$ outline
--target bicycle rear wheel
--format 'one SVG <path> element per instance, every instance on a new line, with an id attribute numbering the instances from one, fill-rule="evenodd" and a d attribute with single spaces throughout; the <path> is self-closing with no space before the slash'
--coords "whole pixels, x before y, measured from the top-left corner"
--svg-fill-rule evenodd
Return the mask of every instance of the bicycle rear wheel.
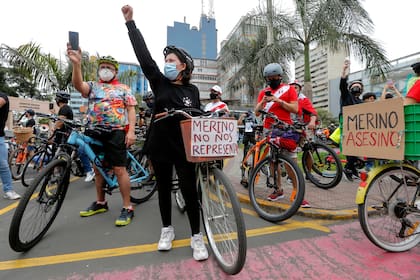
<path id="1" fill-rule="evenodd" d="M 25 164 L 22 171 L 21 180 L 23 186 L 28 187 L 30 183 L 36 175 L 41 169 L 41 168 L 45 167 L 52 158 L 52 154 L 47 151 L 48 150 L 43 149 L 33 154 Z"/>
<path id="2" fill-rule="evenodd" d="M 67 161 L 63 159 L 56 159 L 44 168 L 30 185 L 19 203 L 13 216 L 9 231 L 9 244 L 12 249 L 18 252 L 28 251 L 40 241 L 54 221 L 61 207 L 67 191 L 69 183 L 69 171 L 66 169 L 67 165 Z"/>
<path id="3" fill-rule="evenodd" d="M 218 263 L 224 272 L 231 275 L 239 273 L 242 269 L 244 265 L 246 257 L 246 230 L 239 202 L 229 180 L 224 173 L 219 169 L 205 164 L 197 166 L 199 169 L 197 178 L 201 200 L 201 206 L 203 222 L 209 245 Z M 205 166 L 205 170 L 200 169 Z"/>
<path id="4" fill-rule="evenodd" d="M 140 149 L 132 153 L 135 161 L 129 158 L 127 168 L 130 178 L 134 178 L 134 182 L 132 179 L 131 183 L 130 202 L 138 204 L 148 201 L 153 195 L 157 189 L 156 180 L 153 174 L 153 170 L 150 162 L 147 156 Z M 146 175 L 139 166 L 140 165 L 147 173 L 147 177 Z M 144 180 L 138 180 L 139 177 L 144 177 Z"/>
<path id="5" fill-rule="evenodd" d="M 333 149 L 324 144 L 320 143 L 310 143 L 304 150 L 302 157 L 302 166 L 305 173 L 307 179 L 309 180 L 318 187 L 324 189 L 329 189 L 335 187 L 341 181 L 343 172 L 343 168 L 340 160 L 338 156 Z"/>
<path id="6" fill-rule="evenodd" d="M 267 221 L 276 222 L 286 220 L 295 214 L 298 210 L 303 201 L 305 190 L 305 182 L 301 171 L 293 159 L 284 156 L 280 154 L 274 159 L 267 157 L 261 160 L 254 169 L 251 178 L 249 186 L 249 194 L 251 203 L 258 215 Z M 284 192 L 274 199 L 268 197 L 276 190 Z"/>
<path id="7" fill-rule="evenodd" d="M 417 181 L 420 175 L 420 171 L 411 166 L 405 165 L 401 166 L 397 165 L 389 165 L 382 169 L 371 181 L 367 187 L 364 203 L 358 206 L 359 221 L 364 232 L 368 239 L 377 246 L 385 250 L 395 252 L 400 252 L 408 250 L 420 243 L 420 211 L 413 204 L 419 191 Z"/>

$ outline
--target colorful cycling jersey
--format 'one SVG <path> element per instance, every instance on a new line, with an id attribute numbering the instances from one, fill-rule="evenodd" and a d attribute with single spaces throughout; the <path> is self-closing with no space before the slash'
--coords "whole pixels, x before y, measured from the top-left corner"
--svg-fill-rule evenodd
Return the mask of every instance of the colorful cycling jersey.
<path id="1" fill-rule="evenodd" d="M 265 91 L 270 90 L 273 95 L 282 100 L 288 103 L 295 101 L 297 101 L 297 94 L 295 88 L 286 84 L 281 84 L 279 88 L 273 91 L 269 86 L 260 91 L 258 98 L 258 104 L 262 100 L 265 95 Z M 293 123 L 290 114 L 290 112 L 281 107 L 281 103 L 273 102 L 267 102 L 264 108 L 265 111 L 273 113 L 281 120 L 287 123 L 291 124 Z M 265 118 L 264 123 L 264 128 L 271 129 L 271 125 L 274 121 L 270 118 Z"/>
<path id="2" fill-rule="evenodd" d="M 135 106 L 137 102 L 133 95 L 132 96 L 130 87 L 124 84 L 118 82 L 106 83 L 92 81 L 88 82 L 91 88 L 91 92 L 89 94 L 88 126 L 101 126 L 116 129 L 124 129 L 126 124 L 128 123 L 126 111 L 127 106 Z"/>
<path id="3" fill-rule="evenodd" d="M 205 112 L 214 112 L 222 110 L 226 110 L 228 113 L 229 111 L 227 104 L 221 101 L 216 101 L 218 102 L 211 102 L 206 105 L 204 109 Z"/>
<path id="4" fill-rule="evenodd" d="M 417 80 L 409 90 L 407 93 L 407 97 L 409 97 L 415 99 L 417 103 L 420 103 L 420 80 Z"/>

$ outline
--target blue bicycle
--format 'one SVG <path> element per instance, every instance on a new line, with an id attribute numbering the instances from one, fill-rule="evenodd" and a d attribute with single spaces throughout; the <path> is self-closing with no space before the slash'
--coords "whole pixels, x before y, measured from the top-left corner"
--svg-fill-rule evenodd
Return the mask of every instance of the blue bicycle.
<path id="1" fill-rule="evenodd" d="M 27 251 L 36 245 L 46 233 L 55 219 L 62 205 L 69 186 L 72 164 L 78 157 L 78 150 L 80 147 L 95 164 L 105 180 L 104 191 L 111 195 L 113 190 L 118 188 L 118 182 L 116 177 L 113 173 L 111 167 L 106 165 L 103 159 L 103 152 L 95 153 L 92 147 L 95 146 L 101 151 L 102 143 L 86 135 L 81 132 L 81 125 L 68 120 L 62 120 L 72 131 L 65 144 L 61 145 L 53 160 L 47 165 L 31 183 L 19 203 L 14 214 L 9 231 L 9 244 L 12 249 L 18 252 L 22 252 Z M 147 166 L 142 166 L 140 159 L 142 154 L 139 150 L 134 153 L 127 151 L 128 161 L 127 169 L 129 174 L 131 185 L 131 201 L 135 203 L 140 203 L 146 201 L 154 193 L 149 190 L 155 189 L 156 181 L 152 179 Z"/>

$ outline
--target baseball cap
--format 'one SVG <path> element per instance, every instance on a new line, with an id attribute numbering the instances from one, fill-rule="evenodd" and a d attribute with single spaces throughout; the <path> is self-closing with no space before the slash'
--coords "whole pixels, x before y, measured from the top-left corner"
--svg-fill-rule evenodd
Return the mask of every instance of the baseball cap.
<path id="1" fill-rule="evenodd" d="M 213 90 L 219 93 L 220 94 L 222 94 L 223 93 L 221 87 L 217 85 L 215 85 L 210 89 Z"/>

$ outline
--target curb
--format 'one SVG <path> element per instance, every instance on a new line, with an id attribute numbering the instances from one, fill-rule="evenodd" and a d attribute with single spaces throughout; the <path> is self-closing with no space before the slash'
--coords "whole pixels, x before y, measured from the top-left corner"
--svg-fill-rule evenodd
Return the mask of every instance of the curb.
<path id="1" fill-rule="evenodd" d="M 299 208 L 296 215 L 313 218 L 323 219 L 336 220 L 343 220 L 354 219 L 358 217 L 358 213 L 357 208 L 353 209 L 337 210 L 331 210 L 312 208 Z M 251 205 L 250 201 L 249 196 L 239 192 L 236 192 L 238 198 L 241 203 L 245 203 Z"/>

